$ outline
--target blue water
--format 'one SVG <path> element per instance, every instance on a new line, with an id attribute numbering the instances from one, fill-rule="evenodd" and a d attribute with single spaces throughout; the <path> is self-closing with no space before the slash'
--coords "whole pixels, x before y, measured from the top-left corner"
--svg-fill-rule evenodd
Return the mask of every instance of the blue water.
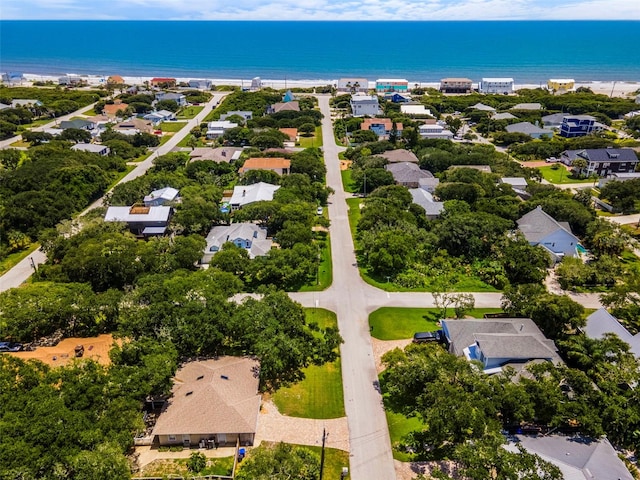
<path id="1" fill-rule="evenodd" d="M 514 77 L 517 83 L 541 83 L 552 77 L 570 77 L 579 81 L 602 80 L 640 81 L 640 49 L 638 45 L 640 21 L 526 21 L 440 22 L 285 22 L 145 21 L 0 21 L 0 71 L 47 74 L 76 73 L 80 74 L 222 78 L 315 79 L 334 79 L 344 76 L 362 76 L 371 80 L 382 77 L 401 77 L 423 82 L 438 81 L 444 76 L 468 77 L 477 82 L 483 76 Z"/>

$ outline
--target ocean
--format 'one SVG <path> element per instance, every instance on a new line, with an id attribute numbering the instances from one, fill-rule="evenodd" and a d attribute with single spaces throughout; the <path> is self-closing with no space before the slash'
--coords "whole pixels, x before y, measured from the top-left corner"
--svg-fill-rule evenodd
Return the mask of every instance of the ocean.
<path id="1" fill-rule="evenodd" d="M 0 21 L 0 71 L 52 75 L 69 73 L 103 75 L 246 79 L 258 76 L 269 79 L 311 80 L 358 76 L 374 80 L 378 78 L 406 78 L 413 82 L 436 82 L 445 77 L 468 77 L 477 82 L 481 77 L 513 77 L 516 83 L 545 83 L 548 78 L 573 78 L 579 81 L 640 81 L 640 50 L 638 44 L 640 21 L 523 21 L 343 22 L 244 21 L 228 22 L 206 21 L 9 21 Z"/>

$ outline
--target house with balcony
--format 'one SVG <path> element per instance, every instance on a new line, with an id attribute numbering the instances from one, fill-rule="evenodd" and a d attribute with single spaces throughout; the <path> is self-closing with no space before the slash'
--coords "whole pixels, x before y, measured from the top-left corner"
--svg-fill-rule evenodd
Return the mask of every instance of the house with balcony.
<path id="1" fill-rule="evenodd" d="M 606 177 L 612 174 L 625 173 L 634 173 L 639 162 L 638 158 L 634 150 L 629 148 L 604 148 L 602 149 L 568 150 L 561 152 L 560 161 L 569 166 L 577 159 L 582 159 L 587 162 L 587 166 L 581 173 L 588 175 L 596 174 L 601 177 Z"/>
<path id="2" fill-rule="evenodd" d="M 184 94 L 177 93 L 171 92 L 159 92 L 155 94 L 155 99 L 158 101 L 171 100 L 176 102 L 179 107 L 183 107 L 189 105 Z"/>
<path id="3" fill-rule="evenodd" d="M 350 103 L 352 113 L 354 117 L 373 116 L 379 115 L 381 111 L 378 98 L 376 95 L 353 94 L 351 98 Z"/>
<path id="4" fill-rule="evenodd" d="M 246 250 L 251 259 L 260 256 L 266 255 L 272 247 L 272 240 L 267 238 L 267 229 L 252 223 L 244 222 L 246 223 L 233 223 L 230 225 L 217 226 L 212 228 L 206 238 L 207 243 L 201 263 L 208 264 L 216 253 L 221 250 L 225 243 L 230 242 L 238 247 Z"/>
<path id="5" fill-rule="evenodd" d="M 454 93 L 461 94 L 470 93 L 472 90 L 472 80 L 467 78 L 461 78 L 452 77 L 448 78 L 442 78 L 440 85 L 440 91 L 444 93 Z"/>
<path id="6" fill-rule="evenodd" d="M 368 130 L 372 131 L 377 134 L 380 139 L 387 139 L 392 131 L 394 124 L 391 119 L 387 118 L 365 118 L 360 126 L 361 130 Z M 402 123 L 395 123 L 395 128 L 399 136 L 402 133 L 403 129 Z"/>
<path id="7" fill-rule="evenodd" d="M 552 91 L 559 93 L 563 93 L 575 90 L 575 79 L 549 79 L 547 83 L 547 88 Z"/>
<path id="8" fill-rule="evenodd" d="M 436 123 L 437 124 L 424 124 L 419 126 L 419 133 L 421 138 L 428 139 L 444 139 L 451 140 L 454 136 L 453 132 L 441 125 Z"/>
<path id="9" fill-rule="evenodd" d="M 337 91 L 341 93 L 355 93 L 359 92 L 366 93 L 368 90 L 368 80 L 365 78 L 360 78 L 352 77 L 350 78 L 342 78 L 338 80 L 337 87 Z"/>
<path id="10" fill-rule="evenodd" d="M 396 92 L 405 93 L 409 91 L 408 82 L 406 79 L 377 79 L 375 88 L 377 93 L 392 92 Z"/>
<path id="11" fill-rule="evenodd" d="M 595 117 L 588 115 L 565 115 L 560 126 L 560 135 L 566 138 L 573 138 L 587 135 L 595 131 L 597 127 Z"/>
<path id="12" fill-rule="evenodd" d="M 147 236 L 164 235 L 173 211 L 172 207 L 168 206 L 146 206 L 135 205 L 131 206 L 109 206 L 104 218 L 104 222 L 126 222 L 131 232 L 137 235 Z"/>
<path id="13" fill-rule="evenodd" d="M 227 130 L 238 127 L 238 124 L 225 120 L 223 121 L 220 120 L 208 122 L 207 127 L 206 138 L 210 140 L 218 138 L 224 135 Z"/>
<path id="14" fill-rule="evenodd" d="M 478 91 L 485 94 L 509 94 L 513 93 L 514 89 L 514 78 L 488 78 L 483 78 L 479 84 Z"/>
<path id="15" fill-rule="evenodd" d="M 212 81 L 207 79 L 190 79 L 188 83 L 189 87 L 192 88 L 204 90 L 210 90 L 212 85 Z"/>
<path id="16" fill-rule="evenodd" d="M 176 86 L 177 82 L 175 78 L 163 77 L 155 77 L 150 80 L 150 84 L 152 87 L 167 88 L 173 88 Z"/>
<path id="17" fill-rule="evenodd" d="M 153 191 L 148 195 L 146 195 L 143 199 L 145 206 L 149 207 L 154 206 L 159 206 L 175 202 L 179 199 L 179 190 L 171 187 L 167 187 Z"/>

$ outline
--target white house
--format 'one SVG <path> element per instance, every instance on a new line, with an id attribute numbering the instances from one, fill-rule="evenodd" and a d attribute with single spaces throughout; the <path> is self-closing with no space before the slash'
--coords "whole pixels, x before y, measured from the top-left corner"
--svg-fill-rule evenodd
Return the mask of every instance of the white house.
<path id="1" fill-rule="evenodd" d="M 272 201 L 275 193 L 281 186 L 273 185 L 263 182 L 259 182 L 251 185 L 238 185 L 234 187 L 233 193 L 229 203 L 231 206 L 232 210 L 237 210 L 248 204 L 260 201 Z"/>
<path id="2" fill-rule="evenodd" d="M 220 250 L 225 243 L 229 242 L 234 243 L 237 247 L 245 249 L 252 259 L 258 256 L 265 256 L 271 248 L 272 244 L 272 240 L 267 238 L 267 229 L 252 223 L 237 223 L 226 226 L 217 226 L 212 228 L 206 238 L 207 243 L 201 263 L 208 264 L 216 253 Z"/>
<path id="3" fill-rule="evenodd" d="M 352 95 L 350 103 L 352 111 L 353 117 L 371 116 L 375 116 L 381 113 L 379 105 L 378 96 L 372 95 L 354 94 L 356 95 Z"/>
<path id="4" fill-rule="evenodd" d="M 227 130 L 238 127 L 238 124 L 225 120 L 223 121 L 212 121 L 208 123 L 207 128 L 206 139 L 215 139 L 221 137 Z"/>
<path id="5" fill-rule="evenodd" d="M 530 245 L 539 245 L 549 252 L 553 260 L 559 261 L 565 256 L 577 256 L 577 248 L 579 244 L 579 240 L 576 236 L 572 234 L 569 224 L 565 222 L 559 222 L 542 210 L 540 205 L 517 220 L 518 228 Z"/>
<path id="6" fill-rule="evenodd" d="M 175 119 L 175 113 L 167 110 L 161 110 L 159 111 L 155 111 L 147 114 L 143 116 L 143 119 L 150 121 L 153 125 L 157 125 L 163 122 L 168 121 Z"/>
<path id="7" fill-rule="evenodd" d="M 175 93 L 171 92 L 158 92 L 155 96 L 156 100 L 159 101 L 168 100 L 172 100 L 176 102 L 180 107 L 186 106 L 188 103 L 184 94 Z"/>
<path id="8" fill-rule="evenodd" d="M 455 136 L 451 131 L 440 125 L 436 124 L 424 124 L 419 126 L 419 133 L 422 138 L 429 139 L 451 139 Z"/>
<path id="9" fill-rule="evenodd" d="M 150 194 L 144 197 L 144 202 L 145 206 L 158 206 L 163 205 L 170 202 L 177 201 L 179 192 L 177 189 L 170 187 L 166 187 L 164 188 L 152 191 Z"/>
<path id="10" fill-rule="evenodd" d="M 342 78 L 338 80 L 337 87 L 337 92 L 347 92 L 345 93 L 361 92 L 365 93 L 368 91 L 368 87 L 369 81 L 365 78 L 357 78 Z"/>
<path id="11" fill-rule="evenodd" d="M 172 208 L 169 206 L 135 206 L 110 206 L 107 211 L 104 218 L 104 222 L 126 222 L 130 230 L 135 234 L 147 236 L 164 234 L 170 218 L 172 214 Z"/>
<path id="12" fill-rule="evenodd" d="M 479 92 L 487 94 L 508 94 L 513 93 L 514 89 L 514 78 L 483 78 L 482 79 L 479 85 Z"/>
<path id="13" fill-rule="evenodd" d="M 82 143 L 78 143 L 71 147 L 72 150 L 89 152 L 92 153 L 96 153 L 102 156 L 106 156 L 110 154 L 110 149 L 105 145 L 92 144 Z"/>
<path id="14" fill-rule="evenodd" d="M 426 115 L 430 116 L 432 115 L 429 109 L 427 109 L 424 105 L 420 104 L 404 104 L 400 106 L 401 113 L 412 116 L 415 115 Z"/>

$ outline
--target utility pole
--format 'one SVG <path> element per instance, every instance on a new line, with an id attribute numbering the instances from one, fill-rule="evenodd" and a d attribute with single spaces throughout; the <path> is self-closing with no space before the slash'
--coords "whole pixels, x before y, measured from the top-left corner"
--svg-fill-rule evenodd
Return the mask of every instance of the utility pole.
<path id="1" fill-rule="evenodd" d="M 325 455 L 325 445 L 326 439 L 328 435 L 325 428 L 323 428 L 322 445 L 321 454 L 320 465 L 319 480 L 322 480 L 323 476 L 324 461 Z"/>

